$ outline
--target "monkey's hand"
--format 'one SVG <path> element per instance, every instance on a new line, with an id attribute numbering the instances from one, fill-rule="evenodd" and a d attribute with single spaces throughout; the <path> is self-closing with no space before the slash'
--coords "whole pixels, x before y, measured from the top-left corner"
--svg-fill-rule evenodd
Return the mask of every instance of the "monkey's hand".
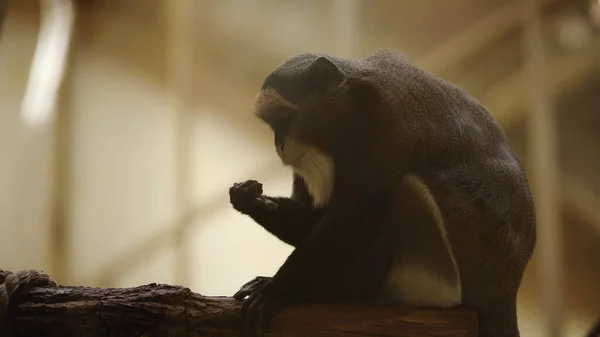
<path id="1" fill-rule="evenodd" d="M 272 281 L 270 277 L 265 280 L 259 281 L 262 285 L 261 289 L 253 293 L 242 303 L 241 310 L 244 316 L 244 324 L 241 337 L 262 337 L 264 331 L 269 332 L 272 330 L 273 323 L 283 304 L 282 298 L 272 286 Z"/>
<path id="2" fill-rule="evenodd" d="M 242 300 L 251 295 L 258 292 L 266 285 L 268 281 L 270 281 L 271 277 L 257 276 L 252 280 L 244 284 L 232 297 L 237 300 Z"/>
<path id="3" fill-rule="evenodd" d="M 257 207 L 268 210 L 274 210 L 278 209 L 278 205 L 274 202 L 263 195 L 262 184 L 254 180 L 250 180 L 240 183 L 236 183 L 229 189 L 230 201 L 233 207 L 241 213 L 247 214 Z"/>

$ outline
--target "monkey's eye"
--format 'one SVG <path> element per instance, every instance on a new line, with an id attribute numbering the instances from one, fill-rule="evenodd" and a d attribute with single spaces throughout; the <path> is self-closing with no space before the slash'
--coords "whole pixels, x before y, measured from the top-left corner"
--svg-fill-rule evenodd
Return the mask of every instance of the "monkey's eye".
<path id="1" fill-rule="evenodd" d="M 274 140 L 275 146 L 277 150 L 282 152 L 284 147 L 284 138 L 281 134 L 276 132 L 275 135 Z"/>
<path id="2" fill-rule="evenodd" d="M 294 112 L 294 110 L 286 107 L 278 106 L 274 106 L 269 109 L 267 113 L 264 117 L 265 122 L 269 124 L 275 133 L 284 134 L 286 133 Z"/>

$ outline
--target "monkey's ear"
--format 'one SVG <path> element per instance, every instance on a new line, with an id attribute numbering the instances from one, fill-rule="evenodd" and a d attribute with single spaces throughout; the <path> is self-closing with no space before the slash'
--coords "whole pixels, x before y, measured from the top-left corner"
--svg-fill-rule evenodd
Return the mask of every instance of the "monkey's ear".
<path id="1" fill-rule="evenodd" d="M 321 83 L 334 84 L 339 82 L 343 80 L 344 76 L 336 65 L 330 60 L 324 56 L 319 56 L 316 60 L 312 62 L 308 69 L 309 75 L 314 82 Z"/>

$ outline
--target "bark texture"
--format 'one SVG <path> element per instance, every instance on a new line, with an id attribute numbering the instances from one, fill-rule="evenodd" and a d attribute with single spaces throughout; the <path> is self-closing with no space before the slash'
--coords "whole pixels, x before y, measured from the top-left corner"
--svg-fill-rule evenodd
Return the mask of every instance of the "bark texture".
<path id="1" fill-rule="evenodd" d="M 240 330 L 242 318 L 239 312 L 239 302 L 227 297 L 207 297 L 196 294 L 186 288 L 166 285 L 150 284 L 133 288 L 120 288 L 106 289 L 82 287 L 57 287 L 35 288 L 14 298 L 6 318 L 0 327 L 0 336 L 5 337 L 75 337 L 129 337 L 133 336 L 156 337 L 237 336 Z M 463 309 L 443 310 L 410 310 L 398 308 L 300 305 L 287 308 L 278 316 L 274 331 L 266 336 L 422 336 L 477 337 L 477 319 L 475 313 Z"/>

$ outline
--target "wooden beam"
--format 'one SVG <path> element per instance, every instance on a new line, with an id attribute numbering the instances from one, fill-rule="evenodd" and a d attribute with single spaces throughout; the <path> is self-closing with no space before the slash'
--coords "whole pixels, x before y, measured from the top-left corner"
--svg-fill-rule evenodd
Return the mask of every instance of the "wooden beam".
<path id="1" fill-rule="evenodd" d="M 190 255 L 189 248 L 186 240 L 187 228 L 186 222 L 194 220 L 188 216 L 192 203 L 193 187 L 191 154 L 192 136 L 192 114 L 194 95 L 194 74 L 195 52 L 194 25 L 196 13 L 195 0 L 168 0 L 164 2 L 167 32 L 166 36 L 167 90 L 172 100 L 175 111 L 176 123 L 175 138 L 175 158 L 176 203 L 178 219 L 171 228 L 175 228 L 174 245 L 176 251 L 175 272 L 175 279 L 178 284 L 189 284 Z"/>
<path id="2" fill-rule="evenodd" d="M 545 336 L 554 337 L 559 337 L 563 335 L 564 305 L 562 270 L 563 262 L 559 186 L 560 182 L 557 143 L 555 113 L 548 81 L 546 76 L 548 68 L 546 47 L 544 41 L 543 17 L 541 10 L 543 0 L 523 0 L 525 12 L 527 16 L 525 39 L 527 77 L 530 116 L 528 134 L 530 138 L 529 151 L 531 158 L 530 162 L 532 169 L 530 176 L 537 212 L 538 235 L 537 250 L 539 261 L 541 307 L 545 309 L 543 316 Z"/>
<path id="3" fill-rule="evenodd" d="M 575 211 L 576 214 L 586 222 L 594 226 L 600 236 L 600 194 L 594 191 L 582 183 L 578 182 L 575 178 L 563 176 L 562 191 L 563 197 L 562 199 L 566 206 Z"/>
<path id="4" fill-rule="evenodd" d="M 61 336 L 102 337 L 127 336 L 164 337 L 236 336 L 240 332 L 243 322 L 240 313 L 240 301 L 222 297 L 206 297 L 193 293 L 187 288 L 164 285 L 151 284 L 133 288 L 104 289 L 80 287 L 58 287 L 36 288 L 22 295 L 0 328 L 0 335 L 8 337 L 40 337 Z M 265 336 L 296 336 L 333 337 L 368 336 L 477 337 L 477 313 L 463 309 L 437 310 L 413 310 L 391 307 L 329 306 L 297 305 L 284 308 L 275 321 L 274 331 Z"/>
<path id="5" fill-rule="evenodd" d="M 37 90 L 46 90 L 55 94 L 57 98 L 49 98 L 57 101 L 56 108 L 46 113 L 54 113 L 53 125 L 53 151 L 52 156 L 53 166 L 50 229 L 50 271 L 59 282 L 68 282 L 70 273 L 68 269 L 70 260 L 69 246 L 72 181 L 72 110 L 71 105 L 72 83 L 71 64 L 68 59 L 72 50 L 71 28 L 70 26 L 67 41 L 61 41 L 67 44 L 59 59 L 54 62 L 59 64 L 45 63 L 46 66 L 55 66 L 62 69 L 59 74 L 54 74 L 57 78 L 49 81 L 40 76 L 36 79 L 42 83 L 37 85 Z M 58 6 L 58 9 L 46 8 L 42 10 L 56 10 L 69 11 L 54 19 L 55 20 L 69 16 L 69 25 L 75 25 L 75 9 L 71 2 L 51 3 L 46 2 L 46 6 Z M 36 48 L 36 53 L 42 53 L 37 57 L 44 58 L 44 49 L 40 50 Z M 52 24 L 52 18 L 41 21 Z M 48 44 L 49 41 L 38 41 L 38 44 Z M 58 39 L 65 39 L 65 36 L 59 36 Z M 30 77 L 30 81 L 35 80 L 36 77 Z M 35 100 L 35 95 L 28 98 Z M 49 83 L 50 87 L 42 85 Z M 42 26 L 41 29 L 49 29 Z"/>
<path id="6" fill-rule="evenodd" d="M 360 35 L 359 32 L 362 6 L 363 0 L 335 0 L 331 2 L 331 17 L 334 29 L 333 40 L 336 46 L 336 52 L 337 56 L 349 58 L 355 58 L 360 50 L 360 39 L 355 38 Z"/>
<path id="7" fill-rule="evenodd" d="M 490 45 L 506 34 L 510 30 L 521 24 L 523 20 L 521 0 L 514 0 L 506 2 L 498 9 L 494 11 L 488 16 L 476 22 L 468 29 L 443 43 L 424 57 L 416 61 L 417 65 L 435 74 L 440 75 L 475 53 Z"/>
<path id="8" fill-rule="evenodd" d="M 490 109 L 495 119 L 504 129 L 508 129 L 522 122 L 528 116 L 526 107 L 529 101 L 529 93 L 526 89 L 529 73 L 526 68 L 521 68 L 507 76 L 505 80 L 500 82 L 478 99 Z M 552 69 L 552 76 L 546 79 L 548 87 L 549 95 L 563 94 L 572 88 L 592 77 L 600 75 L 600 38 L 595 38 L 589 46 L 577 52 L 551 56 L 547 61 L 548 69 Z"/>

